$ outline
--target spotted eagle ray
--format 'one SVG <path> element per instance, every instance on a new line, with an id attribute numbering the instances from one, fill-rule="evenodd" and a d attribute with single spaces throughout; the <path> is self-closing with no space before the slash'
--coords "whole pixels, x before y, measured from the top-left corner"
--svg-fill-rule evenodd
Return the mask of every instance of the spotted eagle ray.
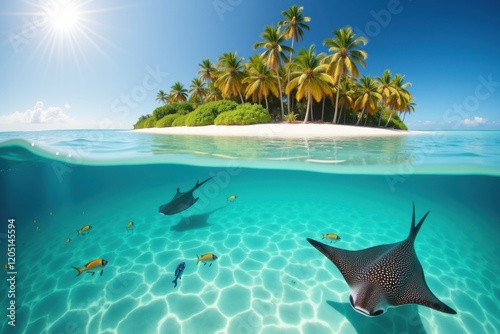
<path id="1" fill-rule="evenodd" d="M 414 241 L 422 225 L 430 211 L 425 214 L 415 227 L 415 208 L 413 204 L 413 212 L 410 232 L 407 238 L 401 242 L 377 246 L 357 251 L 344 250 L 330 246 L 308 238 L 309 242 L 335 264 L 343 276 L 350 289 L 350 295 L 349 299 L 352 307 L 359 312 L 368 316 L 377 316 L 382 314 L 390 307 L 395 307 L 407 304 L 416 304 L 428 307 L 449 314 L 457 314 L 454 310 L 439 300 L 430 290 L 425 281 L 423 270 L 414 250 Z"/>
<path id="2" fill-rule="evenodd" d="M 197 181 L 196 185 L 190 190 L 186 192 L 180 192 L 180 188 L 177 188 L 177 192 L 174 196 L 171 201 L 159 207 L 159 213 L 166 215 L 172 215 L 184 211 L 190 207 L 198 201 L 199 197 L 195 198 L 193 196 L 193 192 L 202 185 L 213 178 L 211 177 L 200 183 L 201 182 Z"/>

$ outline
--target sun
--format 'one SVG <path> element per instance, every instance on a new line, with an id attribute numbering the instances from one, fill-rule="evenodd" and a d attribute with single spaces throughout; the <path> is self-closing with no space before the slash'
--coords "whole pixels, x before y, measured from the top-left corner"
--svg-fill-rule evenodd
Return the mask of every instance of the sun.
<path id="1" fill-rule="evenodd" d="M 68 2 L 59 5 L 56 9 L 52 11 L 49 19 L 52 26 L 55 30 L 62 32 L 70 32 L 78 27 L 81 13 L 75 3 L 75 2 L 68 1 Z"/>

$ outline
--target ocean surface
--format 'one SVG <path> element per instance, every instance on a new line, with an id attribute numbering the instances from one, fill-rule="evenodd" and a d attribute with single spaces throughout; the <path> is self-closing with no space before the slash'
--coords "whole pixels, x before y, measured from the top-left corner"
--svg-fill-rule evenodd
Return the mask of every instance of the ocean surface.
<path id="1" fill-rule="evenodd" d="M 165 136 L 114 130 L 57 131 L 0 133 L 0 250 L 5 254 L 4 263 L 9 263 L 9 219 L 15 219 L 15 262 L 4 270 L 0 286 L 0 307 L 3 311 L 0 333 L 243 333 L 455 333 L 500 333 L 500 131 L 438 132 L 386 138 L 280 139 L 272 135 L 256 138 Z M 342 238 L 333 246 L 353 251 L 406 239 L 410 228 L 413 203 L 417 220 L 430 210 L 414 244 L 429 288 L 437 297 L 458 312 L 453 316 L 423 306 L 407 305 L 389 309 L 383 316 L 369 318 L 355 311 L 349 304 L 349 289 L 337 267 L 307 242 L 306 237 L 320 241 L 324 233 L 336 233 Z M 179 190 L 184 193 L 211 176 L 213 178 L 193 192 L 200 199 L 185 211 L 167 216 L 159 214 L 159 206 L 169 202 Z M 105 259 L 109 263 L 93 275 L 86 273 L 77 276 L 76 269 L 95 259 Z M 172 282 L 176 266 L 182 261 L 187 265 L 176 288 Z M 197 263 L 197 256 L 211 252 L 219 258 L 210 264 Z M 77 233 L 84 225 L 93 226 L 86 234 Z M 15 317 L 15 328 L 7 323 Z"/>

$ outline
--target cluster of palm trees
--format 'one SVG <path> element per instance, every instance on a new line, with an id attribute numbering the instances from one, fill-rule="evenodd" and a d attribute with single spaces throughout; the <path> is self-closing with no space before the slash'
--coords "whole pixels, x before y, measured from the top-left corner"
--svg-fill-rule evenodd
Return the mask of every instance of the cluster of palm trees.
<path id="1" fill-rule="evenodd" d="M 199 65 L 198 77 L 192 80 L 188 90 L 179 81 L 173 84 L 168 94 L 162 90 L 158 92 L 156 100 L 161 103 L 172 103 L 190 100 L 196 104 L 223 99 L 234 99 L 242 103 L 249 101 L 261 103 L 269 110 L 269 99 L 277 100 L 281 113 L 281 120 L 285 119 L 285 101 L 287 106 L 287 113 L 291 115 L 294 102 L 306 101 L 304 124 L 311 117 L 313 104 L 323 101 L 322 116 L 323 121 L 325 100 L 330 100 L 334 107 L 332 123 L 338 123 L 343 115 L 351 114 L 357 126 L 364 118 L 366 124 L 367 114 L 374 116 L 378 113 L 378 126 L 380 126 L 383 110 L 390 111 L 385 126 L 389 124 L 394 112 L 413 112 L 415 107 L 411 93 L 406 89 L 412 84 L 404 81 L 404 76 L 397 74 L 393 76 L 388 69 L 380 77 L 360 76 L 358 65 L 365 67 L 366 52 L 360 48 L 368 42 L 365 38 L 356 36 L 349 26 L 333 31 L 333 37 L 325 40 L 323 44 L 329 47 L 328 53 L 315 53 L 315 45 L 299 50 L 295 57 L 294 43 L 303 39 L 304 31 L 309 29 L 310 18 L 303 15 L 303 7 L 294 5 L 282 12 L 284 19 L 275 26 L 266 26 L 261 36 L 262 40 L 253 45 L 253 49 L 262 49 L 262 53 L 250 57 L 247 62 L 235 52 L 225 53 L 214 63 L 205 58 Z M 285 45 L 291 39 L 291 46 Z"/>

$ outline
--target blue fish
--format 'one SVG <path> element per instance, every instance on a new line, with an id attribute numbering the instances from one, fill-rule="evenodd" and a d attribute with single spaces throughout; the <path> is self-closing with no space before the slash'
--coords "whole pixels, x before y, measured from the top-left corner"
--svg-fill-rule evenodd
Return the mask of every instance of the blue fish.
<path id="1" fill-rule="evenodd" d="M 180 279 L 181 279 L 182 274 L 185 268 L 186 267 L 185 262 L 181 262 L 177 267 L 175 271 L 175 279 L 171 282 L 174 283 L 174 289 L 177 285 L 177 280 Z"/>

